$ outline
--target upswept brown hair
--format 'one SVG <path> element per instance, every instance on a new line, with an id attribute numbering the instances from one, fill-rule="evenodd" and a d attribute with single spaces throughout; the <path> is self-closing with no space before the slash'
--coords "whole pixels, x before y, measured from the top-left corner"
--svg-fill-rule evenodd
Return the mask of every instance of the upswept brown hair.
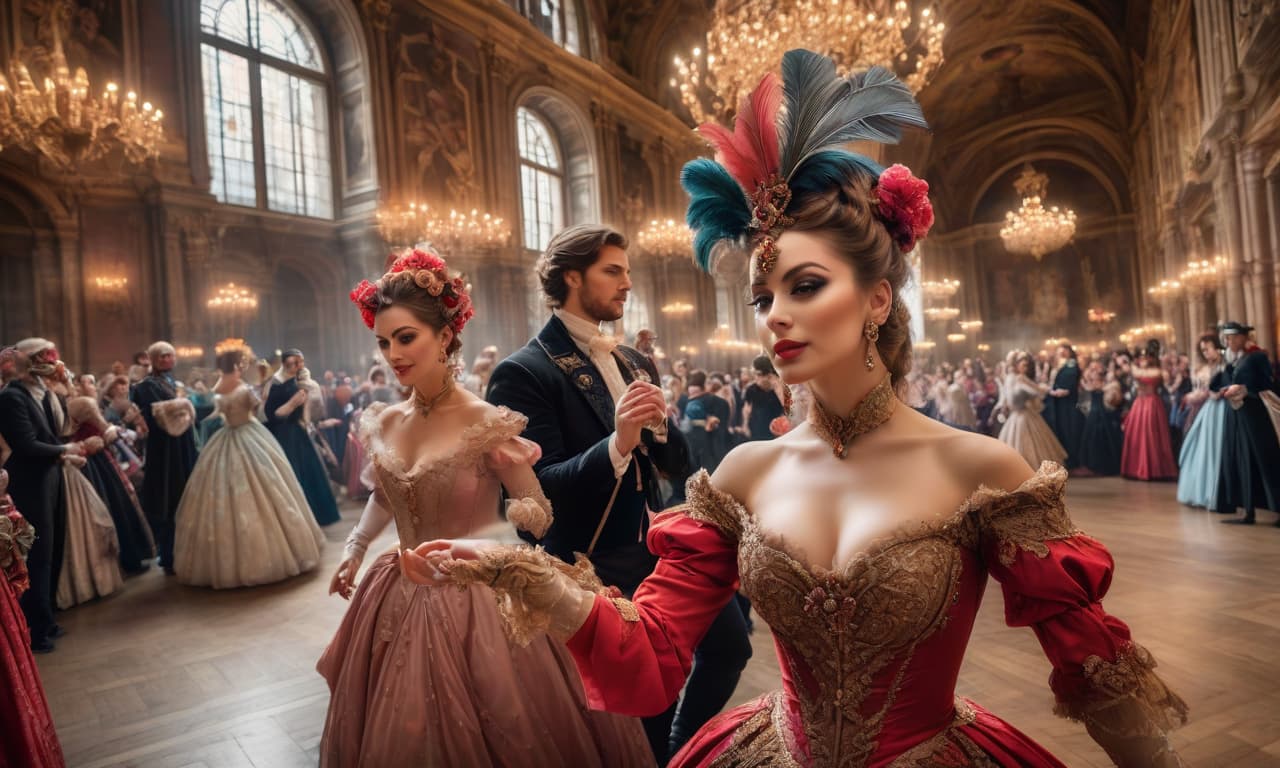
<path id="1" fill-rule="evenodd" d="M 874 214 L 874 180 L 870 175 L 853 171 L 843 175 L 839 183 L 816 190 L 799 192 L 792 200 L 786 211 L 796 222 L 787 229 L 806 232 L 823 239 L 852 265 L 857 283 L 868 289 L 884 279 L 890 284 L 893 296 L 890 312 L 879 331 L 877 350 L 890 374 L 893 387 L 901 393 L 912 365 L 912 344 L 910 336 L 910 314 L 902 298 L 902 290 L 911 273 L 909 264 L 882 221 Z"/>
<path id="2" fill-rule="evenodd" d="M 547 306 L 553 308 L 562 307 L 568 295 L 568 287 L 565 277 L 567 272 L 574 271 L 583 273 L 598 260 L 601 250 L 607 246 L 615 246 L 626 250 L 629 240 L 620 232 L 604 225 L 576 225 L 563 230 L 553 237 L 546 250 L 537 260 L 536 269 Z"/>

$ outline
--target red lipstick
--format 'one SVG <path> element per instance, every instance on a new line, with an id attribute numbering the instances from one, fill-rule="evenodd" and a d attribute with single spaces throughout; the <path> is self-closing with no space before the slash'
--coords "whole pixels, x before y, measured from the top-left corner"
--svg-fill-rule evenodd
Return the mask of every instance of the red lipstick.
<path id="1" fill-rule="evenodd" d="M 774 354 L 782 360 L 787 361 L 795 359 L 809 344 L 784 339 L 777 342 L 773 348 Z"/>

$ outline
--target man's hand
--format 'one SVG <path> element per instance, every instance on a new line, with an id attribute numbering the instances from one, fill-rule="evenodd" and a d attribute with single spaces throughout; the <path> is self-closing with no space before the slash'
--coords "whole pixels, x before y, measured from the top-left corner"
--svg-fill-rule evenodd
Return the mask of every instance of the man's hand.
<path id="1" fill-rule="evenodd" d="M 641 430 L 651 423 L 663 421 L 666 417 L 666 403 L 662 390 L 654 384 L 636 380 L 632 382 L 617 403 L 615 411 L 615 428 L 617 436 L 617 449 L 622 455 L 627 455 L 639 445 L 641 440 Z"/>

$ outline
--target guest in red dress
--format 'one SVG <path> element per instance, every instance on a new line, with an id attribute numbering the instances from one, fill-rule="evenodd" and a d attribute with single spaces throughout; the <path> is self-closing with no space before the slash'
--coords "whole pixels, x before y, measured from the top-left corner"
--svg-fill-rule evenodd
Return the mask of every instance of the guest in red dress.
<path id="1" fill-rule="evenodd" d="M 1124 422 L 1124 439 L 1122 452 L 1121 473 L 1124 477 L 1139 480 L 1167 480 L 1176 479 L 1178 471 L 1173 452 L 1168 425 L 1169 417 L 1163 401 L 1157 392 L 1163 375 L 1158 364 L 1158 343 L 1152 340 L 1145 351 L 1140 352 L 1133 369 L 1133 376 L 1137 383 L 1138 393 Z"/>
<path id="2" fill-rule="evenodd" d="M 30 647 L 30 634 L 24 616 L 18 604 L 18 597 L 28 586 L 25 556 L 37 533 L 14 507 L 7 493 L 8 473 L 0 468 L 0 735 L 0 768 L 50 768 L 66 765 Z"/>

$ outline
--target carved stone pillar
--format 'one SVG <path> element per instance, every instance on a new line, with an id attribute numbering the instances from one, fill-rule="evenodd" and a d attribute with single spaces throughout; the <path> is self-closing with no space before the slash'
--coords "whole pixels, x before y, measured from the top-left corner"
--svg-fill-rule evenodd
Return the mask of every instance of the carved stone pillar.
<path id="1" fill-rule="evenodd" d="M 1246 252 L 1250 254 L 1247 284 L 1252 299 L 1247 322 L 1256 326 L 1259 345 L 1269 350 L 1274 348 L 1275 307 L 1272 300 L 1274 275 L 1273 270 L 1274 255 L 1270 235 L 1270 224 L 1266 204 L 1267 188 L 1263 175 L 1264 159 L 1262 150 L 1256 145 L 1247 145 L 1241 153 L 1241 182 L 1245 229 Z"/>
<path id="2" fill-rule="evenodd" d="M 601 101 L 592 100 L 591 111 L 596 140 L 598 165 L 596 175 L 599 186 L 599 220 L 606 223 L 621 219 L 621 190 L 619 186 L 622 174 L 619 159 L 619 147 L 617 122 L 609 107 Z"/>
<path id="3" fill-rule="evenodd" d="M 1224 280 L 1225 308 L 1219 311 L 1226 315 L 1225 320 L 1240 320 L 1246 310 L 1244 287 L 1244 258 L 1240 214 L 1240 207 L 1236 177 L 1236 137 L 1228 136 L 1219 141 L 1219 171 L 1214 184 L 1216 207 L 1220 215 L 1222 227 L 1225 231 L 1221 245 L 1225 247 L 1228 262 Z"/>
<path id="4" fill-rule="evenodd" d="M 1280 169 L 1275 169 L 1266 181 L 1267 201 L 1267 215 L 1271 248 L 1272 264 L 1271 292 L 1270 303 L 1271 311 L 1277 322 L 1274 339 L 1280 340 Z M 1273 354 L 1277 353 L 1277 349 L 1270 349 Z"/>
<path id="5" fill-rule="evenodd" d="M 1186 315 L 1179 300 L 1174 298 L 1167 298 L 1161 301 L 1162 319 L 1173 327 L 1177 347 L 1181 350 L 1188 350 L 1189 339 Z M 1177 230 L 1170 221 L 1165 227 L 1161 237 L 1165 279 L 1172 279 L 1177 273 L 1177 265 L 1184 262 L 1182 246 Z"/>

